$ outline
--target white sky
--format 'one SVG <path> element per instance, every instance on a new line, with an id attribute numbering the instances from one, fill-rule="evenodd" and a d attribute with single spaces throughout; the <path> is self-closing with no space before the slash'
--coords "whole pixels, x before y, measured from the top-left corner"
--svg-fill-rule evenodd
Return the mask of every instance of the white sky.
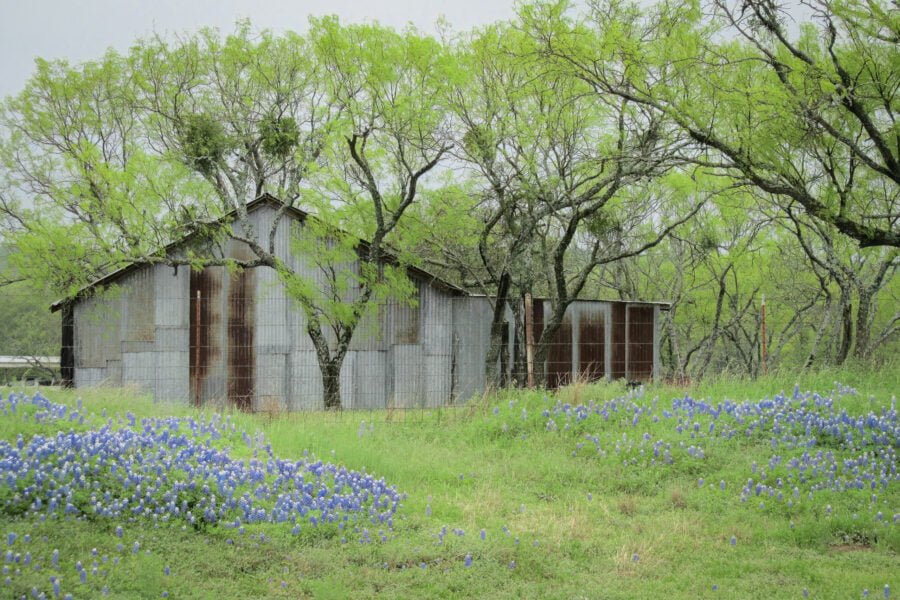
<path id="1" fill-rule="evenodd" d="M 438 19 L 443 15 L 456 31 L 512 17 L 514 10 L 514 0 L 368 0 L 185 0 L 0 0 L 0 98 L 20 91 L 33 70 L 35 58 L 62 59 L 75 63 L 99 57 L 109 46 L 124 52 L 134 40 L 151 34 L 193 31 L 205 26 L 214 26 L 225 32 L 231 31 L 236 20 L 249 17 L 255 29 L 304 30 L 309 16 L 337 14 L 344 23 L 374 20 L 386 25 L 401 27 L 411 22 L 424 31 L 433 33 Z"/>

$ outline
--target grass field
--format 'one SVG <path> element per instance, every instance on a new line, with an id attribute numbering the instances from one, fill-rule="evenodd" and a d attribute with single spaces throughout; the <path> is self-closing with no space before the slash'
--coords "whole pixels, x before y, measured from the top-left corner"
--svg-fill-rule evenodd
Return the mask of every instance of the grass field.
<path id="1" fill-rule="evenodd" d="M 893 396 L 900 385 L 899 368 L 873 372 L 858 370 L 767 377 L 753 381 L 720 379 L 695 388 L 652 386 L 631 394 L 619 385 L 572 386 L 555 395 L 539 392 L 506 392 L 462 407 L 423 411 L 348 412 L 327 414 L 231 414 L 217 417 L 181 406 L 157 404 L 129 390 L 40 390 L 47 403 L 4 393 L 0 421 L 0 466 L 6 469 L 0 488 L 0 544 L 5 555 L 0 597 L 93 598 L 448 598 L 819 598 L 900 597 L 900 425 Z M 353 489 L 360 507 L 336 508 L 332 523 L 319 511 L 277 513 L 275 493 L 260 492 L 263 482 L 276 492 L 277 458 L 316 465 L 318 460 L 357 471 L 342 490 Z M 224 487 L 226 464 L 257 471 L 230 493 L 267 513 L 260 523 L 234 521 L 240 510 L 223 508 L 213 524 L 203 517 L 204 498 Z M 184 435 L 168 454 L 142 438 L 120 452 L 145 471 L 140 477 L 109 468 L 105 437 L 125 434 Z M 375 518 L 370 506 L 376 484 L 362 470 L 401 493 L 399 505 Z M 139 485 L 151 488 L 158 509 L 116 503 Z M 84 460 L 61 449 L 83 431 L 82 453 L 107 458 Z M 33 455 L 45 462 L 47 472 L 27 472 L 15 462 Z M 326 473 L 309 495 L 331 498 L 333 476 Z M 195 448 L 194 463 L 171 459 L 183 448 Z M 219 461 L 205 476 L 197 464 Z M 52 510 L 47 498 L 64 498 Z"/>

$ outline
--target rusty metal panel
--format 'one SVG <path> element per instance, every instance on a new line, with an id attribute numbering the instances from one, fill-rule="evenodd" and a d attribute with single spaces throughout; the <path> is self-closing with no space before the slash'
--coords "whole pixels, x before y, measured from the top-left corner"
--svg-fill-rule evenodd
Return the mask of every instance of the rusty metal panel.
<path id="1" fill-rule="evenodd" d="M 653 321 L 654 308 L 650 306 L 633 305 L 628 307 L 628 354 L 627 377 L 631 380 L 647 380 L 652 376 L 653 372 L 654 320 Z"/>
<path id="2" fill-rule="evenodd" d="M 653 370 L 652 377 L 657 378 L 661 376 L 660 353 L 660 325 L 661 321 L 660 314 L 660 305 L 654 306 L 653 317 L 654 323 L 653 328 L 654 332 L 653 339 Z"/>
<path id="3" fill-rule="evenodd" d="M 61 338 L 60 361 L 62 383 L 64 387 L 70 387 L 74 385 L 75 371 L 75 332 L 74 307 L 71 302 L 67 302 L 62 306 L 61 325 Z"/>
<path id="4" fill-rule="evenodd" d="M 579 369 L 580 377 L 589 381 L 595 381 L 605 377 L 605 333 L 604 329 L 605 315 L 605 307 L 597 303 L 585 304 L 579 309 L 578 339 Z"/>
<path id="5" fill-rule="evenodd" d="M 611 346 L 611 379 L 617 379 L 626 377 L 626 304 L 622 302 L 613 302 L 611 305 L 611 331 L 612 335 Z"/>
<path id="6" fill-rule="evenodd" d="M 190 282 L 189 363 L 191 398 L 194 406 L 200 406 L 206 402 L 223 398 L 225 391 L 222 328 L 222 284 L 227 271 L 222 267 L 209 267 L 199 271 L 191 271 Z"/>
<path id="7" fill-rule="evenodd" d="M 248 269 L 231 274 L 228 293 L 228 322 L 227 326 L 228 342 L 228 398 L 230 405 L 245 411 L 252 410 L 253 406 L 255 382 L 254 377 L 255 368 L 254 323 L 255 269 Z"/>
<path id="8" fill-rule="evenodd" d="M 557 388 L 572 383 L 572 345 L 573 341 L 571 315 L 568 311 L 551 341 L 547 361 L 547 385 L 551 388 Z"/>

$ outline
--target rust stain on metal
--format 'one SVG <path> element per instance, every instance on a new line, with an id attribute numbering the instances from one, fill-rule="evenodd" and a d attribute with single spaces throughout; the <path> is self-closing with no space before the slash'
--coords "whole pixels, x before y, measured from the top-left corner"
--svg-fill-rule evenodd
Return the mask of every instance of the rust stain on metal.
<path id="1" fill-rule="evenodd" d="M 213 267 L 200 271 L 191 271 L 190 286 L 189 361 L 191 401 L 196 407 L 202 404 L 203 385 L 210 366 L 218 354 L 218 349 L 213 329 L 220 322 L 215 300 L 221 288 L 219 273 Z"/>
<path id="2" fill-rule="evenodd" d="M 613 302 L 611 306 L 612 347 L 611 350 L 611 379 L 617 379 L 626 377 L 626 304 L 622 302 Z"/>
<path id="3" fill-rule="evenodd" d="M 581 376 L 589 381 L 595 381 L 603 378 L 605 370 L 604 315 L 600 308 L 584 308 L 580 315 L 579 328 L 579 371 Z"/>
<path id="4" fill-rule="evenodd" d="M 559 328 L 552 339 L 548 354 L 547 365 L 547 380 L 549 388 L 557 388 L 571 383 L 572 377 L 572 325 L 570 316 L 566 314 Z"/>
<path id="5" fill-rule="evenodd" d="M 232 274 L 229 288 L 228 303 L 228 398 L 230 403 L 238 409 L 246 411 L 251 410 L 255 384 L 254 319 L 254 270 L 248 269 Z"/>
<path id="6" fill-rule="evenodd" d="M 62 305 L 61 334 L 61 351 L 60 356 L 61 378 L 64 387 L 74 387 L 75 359 L 75 333 L 74 302 L 67 302 Z"/>
<path id="7" fill-rule="evenodd" d="M 653 346 L 654 328 L 653 324 L 654 310 L 651 306 L 629 306 L 628 311 L 628 337 L 629 341 L 628 360 L 628 378 L 632 380 L 646 380 L 651 378 L 653 366 Z"/>

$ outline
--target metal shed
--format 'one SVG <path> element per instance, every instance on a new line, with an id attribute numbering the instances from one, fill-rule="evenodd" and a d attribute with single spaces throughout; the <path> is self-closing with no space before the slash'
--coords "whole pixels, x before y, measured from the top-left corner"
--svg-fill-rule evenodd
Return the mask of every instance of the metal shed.
<path id="1" fill-rule="evenodd" d="M 62 377 L 77 387 L 100 385 L 136 385 L 160 399 L 194 403 L 227 405 L 246 410 L 311 410 L 323 408 L 323 386 L 315 351 L 305 329 L 305 314 L 291 301 L 272 268 L 262 267 L 231 273 L 224 267 L 208 267 L 200 271 L 162 265 L 136 265 L 117 271 L 87 287 L 72 300 L 54 304 L 54 310 L 63 310 Z M 408 270 L 417 294 L 416 303 L 381 305 L 359 325 L 341 369 L 342 407 L 352 409 L 432 407 L 462 402 L 485 391 L 493 299 L 470 294 L 420 269 Z M 569 306 L 563 323 L 553 340 L 546 366 L 550 388 L 567 384 L 577 377 L 645 379 L 659 374 L 658 330 L 659 314 L 667 305 L 635 302 L 578 301 Z M 297 271 L 315 277 L 315 272 L 290 250 L 290 226 L 305 219 L 305 213 L 291 210 L 277 229 L 276 252 Z M 265 195 L 247 207 L 255 231 L 266 231 L 278 208 L 277 200 Z M 503 340 L 508 355 L 520 355 L 523 341 L 510 326 Z M 534 302 L 534 326 L 539 332 L 550 301 Z M 226 252 L 239 259 L 249 250 L 233 240 Z M 512 377 L 519 363 L 511 360 L 496 366 Z"/>

